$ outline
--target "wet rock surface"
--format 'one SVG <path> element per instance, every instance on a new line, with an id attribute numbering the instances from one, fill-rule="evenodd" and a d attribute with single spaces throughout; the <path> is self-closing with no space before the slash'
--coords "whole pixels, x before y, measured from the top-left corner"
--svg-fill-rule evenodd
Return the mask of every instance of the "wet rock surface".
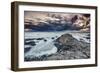
<path id="1" fill-rule="evenodd" d="M 49 55 L 45 55 L 38 57 L 34 57 L 30 59 L 31 58 L 25 58 L 25 61 L 37 61 L 52 60 L 65 60 L 80 59 L 86 59 L 90 58 L 90 43 L 89 43 L 75 39 L 71 34 L 64 34 L 62 35 L 54 41 L 54 44 L 57 48 L 58 49 L 56 53 Z"/>
<path id="2" fill-rule="evenodd" d="M 48 57 L 47 59 L 52 60 L 56 59 L 57 60 L 64 60 L 77 59 L 86 59 L 90 58 L 90 44 L 85 42 L 78 41 L 77 39 L 73 38 L 73 36 L 69 34 L 65 34 L 63 35 L 56 40 L 55 41 L 55 45 L 58 49 L 58 52 L 57 53 L 53 55 Z"/>

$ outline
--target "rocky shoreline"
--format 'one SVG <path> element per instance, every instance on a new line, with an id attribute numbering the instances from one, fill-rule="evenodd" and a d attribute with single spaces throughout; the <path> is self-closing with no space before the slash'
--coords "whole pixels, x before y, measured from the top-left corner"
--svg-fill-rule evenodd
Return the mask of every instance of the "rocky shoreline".
<path id="1" fill-rule="evenodd" d="M 54 41 L 54 44 L 57 48 L 58 49 L 56 53 L 49 55 L 44 55 L 37 57 L 35 57 L 35 56 L 31 58 L 26 58 L 25 56 L 24 61 L 39 61 L 54 60 L 65 60 L 80 59 L 86 59 L 90 58 L 90 43 L 85 42 L 80 40 L 75 39 L 71 34 L 64 34 L 62 35 Z"/>

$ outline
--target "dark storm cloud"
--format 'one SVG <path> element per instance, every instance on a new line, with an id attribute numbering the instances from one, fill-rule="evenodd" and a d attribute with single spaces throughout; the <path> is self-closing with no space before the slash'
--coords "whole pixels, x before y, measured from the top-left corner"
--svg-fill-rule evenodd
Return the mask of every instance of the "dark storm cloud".
<path id="1" fill-rule="evenodd" d="M 25 17 L 24 15 L 25 19 L 25 29 L 30 29 L 32 31 L 56 31 L 71 30 L 76 30 L 80 31 L 81 29 L 84 30 L 89 30 L 90 26 L 89 22 L 90 18 L 90 14 L 77 14 L 65 13 L 67 14 L 63 13 L 52 13 L 48 12 L 50 13 L 46 12 L 31 12 L 33 11 L 29 12 L 31 11 L 27 12 L 29 11 L 25 12 Z M 88 25 L 88 29 L 87 27 Z"/>

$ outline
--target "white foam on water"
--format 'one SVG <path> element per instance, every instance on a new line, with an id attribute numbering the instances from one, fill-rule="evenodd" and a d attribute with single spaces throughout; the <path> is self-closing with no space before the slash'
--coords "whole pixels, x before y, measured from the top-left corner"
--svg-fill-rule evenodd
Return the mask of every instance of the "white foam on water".
<path id="1" fill-rule="evenodd" d="M 57 49 L 54 45 L 52 41 L 53 40 L 47 40 L 49 41 L 45 42 L 43 40 L 36 45 L 37 46 L 32 47 L 30 51 L 25 54 L 25 57 L 33 57 L 31 56 L 35 57 L 34 56 L 36 57 L 44 55 L 49 55 L 57 52 Z"/>
<path id="2" fill-rule="evenodd" d="M 56 46 L 55 46 L 53 41 L 62 35 L 67 33 L 72 34 L 73 37 L 80 41 L 80 39 L 82 39 L 86 42 L 91 42 L 85 38 L 83 37 L 87 37 L 85 36 L 89 33 L 80 33 L 76 32 L 74 33 L 63 31 L 65 32 L 25 32 L 25 39 L 38 38 L 43 38 L 47 40 L 46 42 L 43 40 L 39 40 L 38 43 L 34 46 L 32 46 L 32 47 L 29 51 L 25 53 L 25 57 L 27 57 L 31 58 L 35 56 L 36 57 L 38 57 L 44 55 L 49 55 L 57 52 L 57 50 Z M 50 39 L 53 37 L 54 37 L 54 39 Z"/>

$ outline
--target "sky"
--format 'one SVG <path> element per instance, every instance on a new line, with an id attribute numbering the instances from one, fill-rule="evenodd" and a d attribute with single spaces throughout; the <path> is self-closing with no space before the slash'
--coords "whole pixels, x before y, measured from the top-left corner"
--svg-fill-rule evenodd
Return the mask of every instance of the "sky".
<path id="1" fill-rule="evenodd" d="M 86 14 L 72 13 L 59 13 L 55 12 L 57 13 L 53 12 L 44 12 L 30 11 L 24 11 L 24 18 L 25 30 L 32 31 L 57 31 L 70 30 L 85 31 L 89 31 L 90 29 L 90 14 Z"/>

